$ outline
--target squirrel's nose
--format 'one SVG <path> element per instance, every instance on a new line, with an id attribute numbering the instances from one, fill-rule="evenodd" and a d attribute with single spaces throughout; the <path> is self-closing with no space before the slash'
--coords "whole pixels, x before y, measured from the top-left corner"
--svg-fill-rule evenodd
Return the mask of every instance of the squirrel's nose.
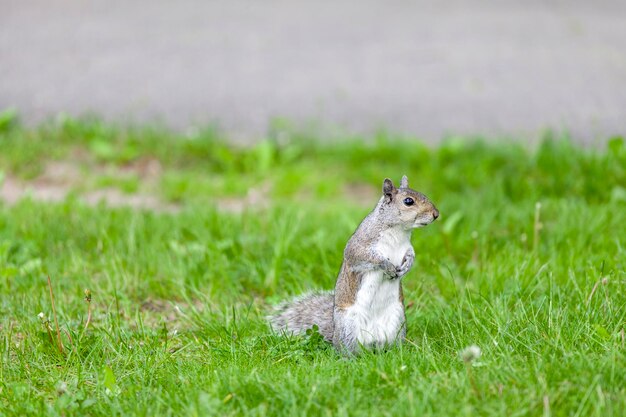
<path id="1" fill-rule="evenodd" d="M 437 209 L 434 209 L 433 212 L 433 218 L 436 219 L 438 218 L 440 213 L 439 212 Z"/>

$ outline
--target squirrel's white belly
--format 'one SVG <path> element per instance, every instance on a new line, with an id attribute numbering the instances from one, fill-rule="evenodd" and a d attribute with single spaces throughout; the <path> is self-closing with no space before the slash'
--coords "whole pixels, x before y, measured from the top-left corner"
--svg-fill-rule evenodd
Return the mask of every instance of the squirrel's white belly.
<path id="1" fill-rule="evenodd" d="M 367 272 L 363 277 L 361 285 L 356 295 L 355 303 L 346 310 L 346 323 L 354 332 L 359 343 L 368 346 L 374 345 L 379 346 L 394 342 L 400 334 L 404 321 L 404 312 L 402 304 L 399 299 L 400 280 L 391 280 L 383 276 L 382 271 Z"/>
<path id="2" fill-rule="evenodd" d="M 364 273 L 359 290 L 356 295 L 354 304 L 346 309 L 346 323 L 353 330 L 358 342 L 366 346 L 381 346 L 396 341 L 401 333 L 405 318 L 403 305 L 400 299 L 400 279 L 389 279 L 380 269 Z M 411 246 L 410 239 L 410 232 L 397 228 L 390 228 L 381 233 L 375 248 L 380 254 L 388 259 L 396 266 L 400 266 L 404 256 Z"/>
<path id="3" fill-rule="evenodd" d="M 374 248 L 382 255 L 391 261 L 395 265 L 399 267 L 404 256 L 411 246 L 410 239 L 410 231 L 397 228 L 392 228 L 384 231 L 380 234 L 379 239 Z"/>

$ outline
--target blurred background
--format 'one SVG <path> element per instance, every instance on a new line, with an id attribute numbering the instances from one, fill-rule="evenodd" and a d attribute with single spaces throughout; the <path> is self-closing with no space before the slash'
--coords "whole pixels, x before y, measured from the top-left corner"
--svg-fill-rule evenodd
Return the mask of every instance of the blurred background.
<path id="1" fill-rule="evenodd" d="M 533 140 L 548 130 L 568 132 L 575 141 L 587 144 L 605 141 L 607 137 L 624 134 L 626 115 L 626 2 L 622 0 L 584 1 L 341 1 L 164 1 L 3 0 L 0 16 L 0 108 L 15 107 L 26 125 L 35 125 L 64 111 L 74 116 L 92 113 L 107 120 L 124 123 L 159 123 L 182 131 L 192 126 L 218 125 L 233 141 L 254 141 L 262 139 L 276 119 L 299 127 L 368 134 L 380 129 L 417 136 L 433 143 L 448 135 L 475 135 Z"/>

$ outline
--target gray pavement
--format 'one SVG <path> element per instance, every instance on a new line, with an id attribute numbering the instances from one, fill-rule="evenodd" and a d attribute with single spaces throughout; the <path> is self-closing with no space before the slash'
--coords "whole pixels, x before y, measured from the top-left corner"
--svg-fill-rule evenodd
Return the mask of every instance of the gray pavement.
<path id="1" fill-rule="evenodd" d="M 291 1 L 111 0 L 107 1 L 65 0 L 0 1 L 0 108 L 16 106 L 26 123 L 35 124 L 62 111 L 75 115 L 93 111 L 109 120 L 124 122 L 161 122 L 178 129 L 214 121 L 237 140 L 263 137 L 272 118 L 287 118 L 300 127 L 312 121 L 357 132 L 370 132 L 381 127 L 435 141 L 448 134 L 506 135 L 532 140 L 545 128 L 568 130 L 576 140 L 590 144 L 614 134 L 626 134 L 626 1 L 405 1 Z"/>

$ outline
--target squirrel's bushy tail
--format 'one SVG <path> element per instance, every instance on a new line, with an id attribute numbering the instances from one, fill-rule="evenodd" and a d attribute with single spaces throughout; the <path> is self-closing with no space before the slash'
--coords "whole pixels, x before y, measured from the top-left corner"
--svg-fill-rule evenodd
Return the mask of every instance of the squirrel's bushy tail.
<path id="1" fill-rule="evenodd" d="M 318 326 L 319 332 L 327 341 L 332 342 L 333 326 L 334 294 L 331 292 L 317 292 L 304 295 L 279 305 L 276 312 L 269 317 L 270 323 L 275 331 L 284 331 L 296 334 L 303 334 L 314 325 Z"/>

